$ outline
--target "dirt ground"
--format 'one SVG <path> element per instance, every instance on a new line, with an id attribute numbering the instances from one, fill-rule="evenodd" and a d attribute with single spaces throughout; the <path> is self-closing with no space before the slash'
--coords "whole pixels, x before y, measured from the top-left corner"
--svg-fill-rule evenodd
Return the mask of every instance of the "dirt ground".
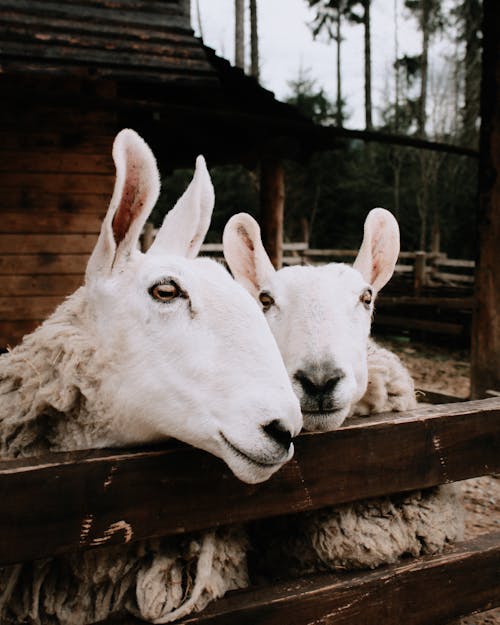
<path id="1" fill-rule="evenodd" d="M 469 377 L 469 355 L 467 351 L 450 347 L 437 346 L 400 339 L 378 339 L 378 342 L 398 354 L 413 376 L 416 387 L 424 389 L 467 398 L 470 390 Z M 500 475 L 495 475 L 463 481 L 465 513 L 465 538 L 472 538 L 486 532 L 500 530 Z M 500 625 L 500 607 L 487 612 L 461 619 L 459 625 Z"/>

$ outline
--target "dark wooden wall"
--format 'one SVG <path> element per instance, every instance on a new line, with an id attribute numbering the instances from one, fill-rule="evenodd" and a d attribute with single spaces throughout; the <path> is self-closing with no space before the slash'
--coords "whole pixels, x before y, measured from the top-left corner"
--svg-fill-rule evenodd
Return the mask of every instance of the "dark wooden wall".
<path id="1" fill-rule="evenodd" d="M 67 106 L 41 105 L 36 101 L 36 93 L 26 89 L 26 80 L 11 81 L 1 77 L 0 89 L 5 96 L 0 104 L 0 347 L 16 344 L 23 335 L 38 325 L 69 294 L 81 284 L 87 258 L 95 243 L 101 220 L 106 211 L 114 183 L 114 168 L 111 156 L 111 147 L 116 128 L 115 113 L 111 111 L 90 111 Z M 77 101 L 81 84 L 77 81 L 66 80 L 64 90 L 73 92 Z M 50 91 L 57 87 L 51 79 L 44 79 L 39 87 Z"/>

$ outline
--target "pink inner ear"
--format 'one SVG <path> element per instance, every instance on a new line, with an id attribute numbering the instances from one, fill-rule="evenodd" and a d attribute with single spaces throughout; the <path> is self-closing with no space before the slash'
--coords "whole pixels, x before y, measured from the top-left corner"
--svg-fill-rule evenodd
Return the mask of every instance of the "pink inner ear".
<path id="1" fill-rule="evenodd" d="M 140 182 L 139 167 L 136 165 L 129 165 L 127 162 L 127 169 L 122 193 L 119 206 L 113 218 L 112 227 L 115 241 L 117 246 L 121 243 L 126 236 L 134 219 L 140 214 L 145 198 L 144 199 L 145 192 L 141 187 Z"/>
<path id="2" fill-rule="evenodd" d="M 237 232 L 240 238 L 244 243 L 247 248 L 252 252 L 254 251 L 254 246 L 253 242 L 244 226 L 240 225 L 237 228 Z"/>

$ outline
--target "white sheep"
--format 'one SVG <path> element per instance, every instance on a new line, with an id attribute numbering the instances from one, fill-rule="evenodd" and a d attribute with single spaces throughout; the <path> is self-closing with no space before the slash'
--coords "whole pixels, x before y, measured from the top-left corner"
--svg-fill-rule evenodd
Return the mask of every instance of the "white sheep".
<path id="1" fill-rule="evenodd" d="M 260 303 L 280 349 L 303 411 L 305 430 L 326 431 L 339 427 L 347 417 L 394 410 L 409 410 L 416 406 L 413 381 L 399 359 L 393 354 L 368 338 L 375 297 L 392 275 L 399 252 L 399 230 L 395 218 L 385 209 L 373 209 L 366 218 L 363 242 L 353 267 L 338 263 L 317 267 L 288 267 L 276 272 L 263 248 L 257 223 L 247 214 L 235 215 L 227 224 L 224 234 L 224 255 L 233 274 Z M 317 511 L 258 522 L 255 526 L 252 541 L 258 570 L 267 574 L 279 575 L 329 569 L 370 568 L 393 561 L 405 554 L 436 553 L 448 543 L 460 538 L 463 530 L 463 515 L 460 500 L 453 484 L 435 488 L 332 507 Z"/>
<path id="2" fill-rule="evenodd" d="M 0 360 L 0 458 L 54 451 L 145 443 L 173 437 L 221 457 L 239 479 L 251 483 L 264 481 L 293 456 L 292 437 L 300 431 L 302 417 L 276 344 L 258 306 L 216 261 L 195 259 L 209 225 L 214 201 L 213 190 L 203 158 L 198 157 L 194 179 L 173 210 L 169 212 L 152 247 L 144 254 L 137 249 L 139 234 L 159 195 L 159 176 L 154 158 L 145 142 L 130 129 L 119 133 L 112 149 L 117 172 L 114 193 L 96 245 L 88 264 L 84 285 L 67 299 L 44 324 Z M 144 542 L 0 569 L 0 622 L 60 623 L 82 625 L 126 609 L 156 623 L 168 622 L 201 607 L 230 588 L 246 585 L 245 537 L 236 530 L 223 529 L 180 538 Z"/>

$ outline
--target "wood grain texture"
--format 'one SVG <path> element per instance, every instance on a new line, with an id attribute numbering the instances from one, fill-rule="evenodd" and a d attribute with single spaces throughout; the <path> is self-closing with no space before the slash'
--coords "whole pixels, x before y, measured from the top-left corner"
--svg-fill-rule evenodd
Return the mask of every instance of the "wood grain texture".
<path id="1" fill-rule="evenodd" d="M 95 451 L 59 454 L 41 458 L 0 462 L 0 499 L 3 503 L 0 518 L 0 564 L 37 558 L 75 549 L 124 542 L 124 532 L 109 532 L 119 520 L 127 523 L 134 540 L 148 537 L 172 534 L 281 514 L 320 508 L 327 505 L 434 485 L 500 471 L 500 398 L 420 409 L 404 414 L 390 414 L 355 420 L 339 430 L 328 434 L 304 434 L 297 439 L 295 458 L 267 482 L 259 485 L 246 485 L 238 481 L 221 461 L 208 454 L 172 441 L 162 449 L 131 451 Z"/>
<path id="2" fill-rule="evenodd" d="M 24 275 L 53 274 L 57 275 L 78 274 L 83 274 L 90 254 L 61 254 L 49 252 L 41 252 L 36 254 L 15 254 L 0 256 L 0 275 L 12 276 L 14 274 L 18 276 Z"/>
<path id="3" fill-rule="evenodd" d="M 285 192 L 285 182 L 283 165 L 279 159 L 271 158 L 264 158 L 261 162 L 260 187 L 260 224 L 262 232 L 262 241 L 272 263 L 276 269 L 281 269 L 283 258 L 283 235 Z"/>
<path id="4" fill-rule="evenodd" d="M 81 272 L 80 274 L 71 274 L 59 275 L 55 274 L 27 275 L 0 275 L 0 293 L 1 297 L 18 296 L 31 297 L 40 295 L 57 296 L 68 296 L 83 284 L 84 277 Z"/>
<path id="5" fill-rule="evenodd" d="M 0 248 L 3 254 L 35 254 L 39 253 L 60 254 L 90 254 L 96 243 L 98 234 L 0 234 Z"/>
<path id="6" fill-rule="evenodd" d="M 370 572 L 321 575 L 242 592 L 231 593 L 225 598 L 212 604 L 201 614 L 179 621 L 179 625 L 296 625 L 429 625 L 443 624 L 455 618 L 500 605 L 500 533 L 494 533 L 456 546 L 451 552 L 402 562 Z M 139 624 L 136 619 L 123 619 L 121 625 Z"/>
<path id="7" fill-rule="evenodd" d="M 477 264 L 475 291 L 476 302 L 471 345 L 471 396 L 482 397 L 488 389 L 500 391 L 500 308 L 499 304 L 500 282 L 500 121 L 500 4 L 495 0 L 485 0 L 483 8 L 483 49 L 481 95 L 481 118 L 478 215 Z"/>

